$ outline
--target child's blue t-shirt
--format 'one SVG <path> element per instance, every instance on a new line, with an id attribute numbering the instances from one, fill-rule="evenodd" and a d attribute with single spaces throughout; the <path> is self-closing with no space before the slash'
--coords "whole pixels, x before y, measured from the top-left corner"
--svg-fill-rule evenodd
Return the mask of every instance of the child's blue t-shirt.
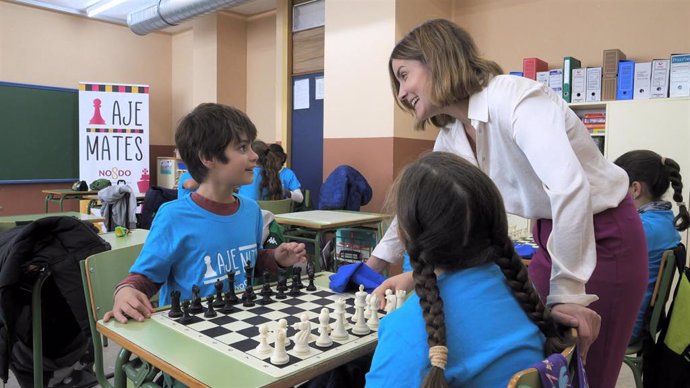
<path id="1" fill-rule="evenodd" d="M 185 172 L 179 177 L 178 184 L 178 198 L 181 198 L 190 194 L 197 190 L 189 190 L 183 187 L 183 183 L 187 180 L 189 179 L 193 179 L 193 178 L 189 172 Z"/>
<path id="2" fill-rule="evenodd" d="M 438 282 L 445 316 L 448 353 L 448 362 L 444 373 L 449 386 L 478 387 L 505 387 L 513 374 L 545 358 L 543 352 L 544 338 L 537 327 L 527 316 L 511 293 L 499 268 L 494 263 L 441 275 Z M 378 343 L 366 381 L 366 387 L 419 387 L 430 368 L 428 352 L 427 334 L 418 296 L 413 293 L 401 308 L 382 318 L 378 335 Z"/>
<path id="3" fill-rule="evenodd" d="M 649 262 L 649 276 L 648 285 L 639 310 L 631 337 L 634 341 L 640 334 L 644 323 L 644 315 L 649 305 L 660 267 L 662 256 L 664 251 L 675 248 L 680 242 L 680 233 L 675 229 L 673 221 L 674 215 L 672 210 L 649 210 L 640 213 L 641 220 L 643 225 L 647 242 Z"/>
<path id="4" fill-rule="evenodd" d="M 301 185 L 294 172 L 289 168 L 285 167 L 281 169 L 279 174 L 282 186 L 284 189 L 288 189 L 291 192 L 300 189 Z"/>
<path id="5" fill-rule="evenodd" d="M 238 211 L 231 215 L 220 215 L 207 211 L 193 202 L 190 195 L 162 204 L 155 217 L 141 253 L 129 272 L 142 274 L 155 283 L 163 285 L 160 291 L 160 305 L 170 305 L 170 292 L 178 289 L 181 293 L 181 300 L 190 299 L 192 286 L 197 284 L 201 290 L 200 295 L 204 297 L 215 293 L 214 285 L 218 279 L 225 280 L 229 271 L 235 271 L 235 290 L 243 291 L 246 285 L 244 266 L 248 261 L 252 263 L 252 269 L 256 266 L 257 253 L 261 246 L 263 223 L 259 207 L 256 202 L 240 197 Z M 223 287 L 227 290 L 227 281 Z"/>

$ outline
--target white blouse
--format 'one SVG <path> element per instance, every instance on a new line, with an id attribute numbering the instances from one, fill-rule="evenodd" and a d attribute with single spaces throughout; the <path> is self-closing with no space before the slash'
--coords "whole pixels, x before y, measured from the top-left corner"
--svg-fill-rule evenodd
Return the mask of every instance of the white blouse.
<path id="1" fill-rule="evenodd" d="M 550 291 L 546 304 L 565 303 L 589 304 L 599 298 L 585 293 L 585 286 L 596 265 L 596 256 L 593 215 L 617 206 L 628 192 L 628 177 L 624 170 L 605 159 L 592 140 L 585 126 L 563 99 L 548 87 L 529 79 L 507 75 L 501 75 L 493 78 L 485 89 L 471 96 L 469 102 L 468 117 L 476 131 L 476 157 L 472 150 L 461 122 L 457 120 L 441 130 L 434 145 L 434 151 L 452 152 L 470 161 L 491 177 L 502 195 L 507 212 L 524 218 L 553 220 L 553 230 L 547 242 L 547 248 L 552 260 Z M 395 220 L 372 254 L 388 262 L 400 261 L 403 248 L 397 237 L 397 224 Z"/>

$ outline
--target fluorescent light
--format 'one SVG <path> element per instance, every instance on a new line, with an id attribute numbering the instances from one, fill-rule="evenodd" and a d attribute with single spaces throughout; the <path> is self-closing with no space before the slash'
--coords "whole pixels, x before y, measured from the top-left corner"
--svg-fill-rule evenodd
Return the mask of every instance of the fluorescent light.
<path id="1" fill-rule="evenodd" d="M 92 17 L 125 2 L 127 0 L 106 0 L 108 1 L 103 1 L 96 4 L 90 7 L 86 10 L 88 17 Z"/>

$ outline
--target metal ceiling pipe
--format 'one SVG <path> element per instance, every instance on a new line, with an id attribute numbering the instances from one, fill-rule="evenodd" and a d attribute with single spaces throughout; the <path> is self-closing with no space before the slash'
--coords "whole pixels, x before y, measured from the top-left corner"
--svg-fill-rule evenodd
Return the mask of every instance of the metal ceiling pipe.
<path id="1" fill-rule="evenodd" d="M 227 7 L 240 5 L 251 0 L 159 0 L 158 4 L 130 13 L 127 18 L 129 28 L 135 33 L 139 35 L 144 35 L 150 32 L 176 25 L 184 21 L 194 17 L 214 12 Z"/>

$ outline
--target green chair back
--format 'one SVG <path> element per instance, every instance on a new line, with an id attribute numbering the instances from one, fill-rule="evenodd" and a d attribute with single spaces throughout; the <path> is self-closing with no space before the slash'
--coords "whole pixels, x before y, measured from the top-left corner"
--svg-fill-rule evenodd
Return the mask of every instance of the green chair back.
<path id="1" fill-rule="evenodd" d="M 3 232 L 7 231 L 15 227 L 17 223 L 13 222 L 0 222 L 0 233 Z"/>
<path id="2" fill-rule="evenodd" d="M 257 201 L 261 209 L 266 210 L 274 214 L 279 214 L 288 213 L 292 212 L 293 206 L 293 201 L 290 199 L 282 199 L 284 200 L 279 200 Z"/>
<path id="3" fill-rule="evenodd" d="M 303 191 L 305 192 L 304 193 L 303 208 L 306 210 L 312 210 L 311 203 L 310 191 L 311 190 L 307 189 Z"/>

